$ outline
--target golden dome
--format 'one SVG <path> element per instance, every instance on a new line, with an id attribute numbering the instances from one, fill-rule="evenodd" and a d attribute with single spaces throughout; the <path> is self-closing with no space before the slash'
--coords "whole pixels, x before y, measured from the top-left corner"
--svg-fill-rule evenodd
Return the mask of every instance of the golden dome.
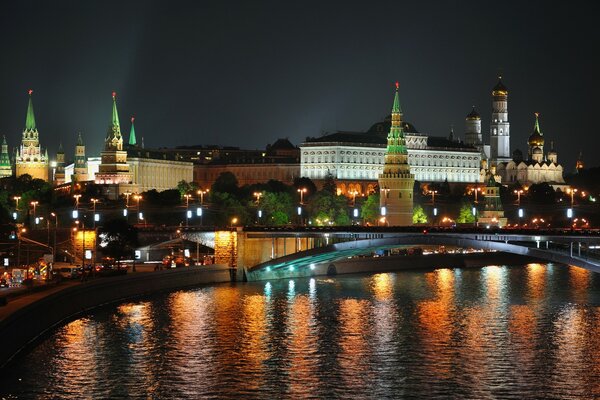
<path id="1" fill-rule="evenodd" d="M 498 82 L 494 87 L 492 91 L 492 95 L 495 96 L 507 96 L 508 94 L 508 90 L 504 85 L 502 82 L 502 78 L 500 75 L 498 78 Z"/>
<path id="2" fill-rule="evenodd" d="M 533 133 L 529 136 L 528 141 L 529 146 L 543 146 L 544 144 L 544 139 L 543 135 L 540 130 L 539 123 L 539 113 L 535 112 L 535 120 L 534 129 Z"/>

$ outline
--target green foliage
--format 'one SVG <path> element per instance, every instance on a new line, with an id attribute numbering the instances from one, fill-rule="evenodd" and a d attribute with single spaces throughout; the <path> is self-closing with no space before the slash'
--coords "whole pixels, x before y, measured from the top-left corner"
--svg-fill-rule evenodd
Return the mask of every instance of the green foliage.
<path id="1" fill-rule="evenodd" d="M 279 192 L 275 193 L 269 192 L 264 192 L 260 199 L 259 207 L 263 212 L 261 223 L 267 225 L 284 225 L 290 222 L 291 217 L 293 214 L 294 203 L 290 194 L 286 192 Z"/>
<path id="2" fill-rule="evenodd" d="M 372 194 L 368 196 L 368 198 L 364 202 L 361 208 L 361 215 L 364 221 L 371 223 L 376 223 L 379 217 L 380 209 L 380 196 L 377 192 L 376 194 Z"/>
<path id="3" fill-rule="evenodd" d="M 460 208 L 459 215 L 457 219 L 457 223 L 475 223 L 476 219 L 472 212 L 472 205 L 469 203 L 462 203 Z"/>
<path id="4" fill-rule="evenodd" d="M 413 224 L 425 224 L 428 222 L 426 213 L 424 211 L 423 207 L 420 205 L 415 205 L 413 208 L 413 215 L 412 220 Z"/>
<path id="5" fill-rule="evenodd" d="M 315 194 L 310 200 L 307 207 L 314 225 L 329 225 L 332 223 L 339 225 L 349 225 L 351 220 L 348 214 L 347 205 L 347 198 L 343 196 L 338 196 L 331 193 L 330 189 L 323 189 Z"/>
<path id="6" fill-rule="evenodd" d="M 186 194 L 191 192 L 195 192 L 198 188 L 197 184 L 194 182 L 188 182 L 184 180 L 181 181 L 177 183 L 177 190 L 179 191 L 181 199 Z"/>
<path id="7" fill-rule="evenodd" d="M 230 193 L 216 192 L 211 192 L 211 211 L 213 222 L 216 226 L 230 226 L 233 218 L 238 218 L 238 224 L 249 224 L 251 221 L 249 209 L 242 204 L 239 199 Z"/>

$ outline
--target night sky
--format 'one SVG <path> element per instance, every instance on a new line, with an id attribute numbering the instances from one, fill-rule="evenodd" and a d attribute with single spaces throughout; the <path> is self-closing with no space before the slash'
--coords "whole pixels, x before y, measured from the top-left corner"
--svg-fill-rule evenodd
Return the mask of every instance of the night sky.
<path id="1" fill-rule="evenodd" d="M 24 126 L 28 88 L 33 88 L 36 118 L 43 148 L 47 146 L 52 160 L 61 140 L 68 159 L 72 159 L 77 132 L 82 132 L 89 156 L 98 156 L 109 124 L 112 90 L 117 91 L 122 131 L 128 139 L 130 115 L 136 116 L 136 136 L 145 139 L 146 148 L 209 143 L 259 149 L 283 136 L 296 143 L 330 130 L 364 130 L 390 112 L 394 81 L 399 81 L 404 118 L 424 133 L 447 136 L 452 123 L 458 136 L 464 139 L 464 118 L 474 104 L 480 110 L 485 142 L 489 142 L 491 92 L 500 71 L 510 92 L 511 149 L 526 150 L 526 139 L 533 129 L 533 112 L 539 112 L 547 144 L 554 139 L 560 162 L 570 171 L 581 148 L 588 166 L 600 165 L 593 152 L 599 143 L 596 116 L 600 108 L 597 12 L 589 2 L 562 2 L 562 7 L 548 6 L 549 2 L 428 2 L 338 2 L 277 1 L 268 3 L 251 1 L 144 2 L 120 1 L 10 1 L 0 5 L 0 134 L 5 134 L 11 147 L 19 143 Z"/>

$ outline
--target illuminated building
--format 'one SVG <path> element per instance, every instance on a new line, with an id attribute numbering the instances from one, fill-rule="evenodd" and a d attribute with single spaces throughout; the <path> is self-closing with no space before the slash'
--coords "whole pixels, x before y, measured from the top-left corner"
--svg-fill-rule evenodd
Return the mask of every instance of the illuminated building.
<path id="1" fill-rule="evenodd" d="M 77 182 L 83 182 L 88 180 L 88 169 L 87 162 L 85 154 L 85 146 L 83 142 L 81 134 L 79 133 L 75 150 L 74 171 L 72 178 L 72 181 Z"/>
<path id="2" fill-rule="evenodd" d="M 505 161 L 510 161 L 511 157 L 510 150 L 510 124 L 508 120 L 508 90 L 503 83 L 500 76 L 498 82 L 492 91 L 493 102 L 492 103 L 492 119 L 490 127 L 490 157 L 492 165 Z"/>
<path id="3" fill-rule="evenodd" d="M 0 158 L 0 178 L 8 177 L 12 176 L 13 173 L 8 150 L 8 146 L 4 135 L 1 147 Z"/>
<path id="4" fill-rule="evenodd" d="M 29 174 L 34 179 L 40 179 L 48 181 L 48 159 L 47 150 L 43 153 L 39 140 L 39 135 L 36 124 L 32 102 L 32 90 L 29 90 L 29 97 L 25 128 L 22 135 L 22 141 L 21 145 L 17 151 L 15 163 L 16 176 L 18 177 L 25 174 Z"/>
<path id="5" fill-rule="evenodd" d="M 412 225 L 413 207 L 413 191 L 415 179 L 408 162 L 408 154 L 403 129 L 401 124 L 402 120 L 402 112 L 400 106 L 398 91 L 398 83 L 396 83 L 396 89 L 391 116 L 391 126 L 387 138 L 387 147 L 385 153 L 383 171 L 378 177 L 378 181 L 380 189 L 380 205 L 387 224 L 391 226 L 405 226 Z"/>
<path id="6" fill-rule="evenodd" d="M 513 158 L 507 162 L 499 162 L 496 167 L 496 172 L 501 178 L 503 184 L 518 183 L 528 186 L 532 184 L 545 183 L 551 184 L 555 189 L 566 187 L 563 175 L 563 167 L 558 162 L 558 156 L 552 143 L 550 150 L 544 155 L 545 137 L 540 129 L 539 118 L 539 114 L 535 112 L 535 118 L 534 129 L 528 140 L 528 157 L 525 161 L 521 152 L 517 149 L 513 154 Z"/>

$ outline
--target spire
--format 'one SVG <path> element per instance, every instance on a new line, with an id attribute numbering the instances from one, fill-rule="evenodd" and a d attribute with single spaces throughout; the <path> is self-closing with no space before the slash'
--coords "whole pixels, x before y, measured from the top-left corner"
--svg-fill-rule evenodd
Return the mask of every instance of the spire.
<path id="1" fill-rule="evenodd" d="M 109 126 L 107 134 L 105 141 L 105 151 L 114 151 L 112 150 L 122 151 L 123 141 L 121 133 L 116 101 L 116 92 L 112 92 L 113 103 L 111 124 Z"/>
<path id="2" fill-rule="evenodd" d="M 535 120 L 534 129 L 534 133 L 540 134 L 541 135 L 539 124 L 539 113 L 537 112 L 535 112 Z"/>
<path id="3" fill-rule="evenodd" d="M 5 135 L 3 135 L 2 147 L 3 146 L 7 146 L 7 143 Z"/>
<path id="4" fill-rule="evenodd" d="M 33 131 L 36 130 L 36 126 L 34 112 L 32 102 L 32 94 L 33 90 L 30 89 L 28 92 L 29 96 L 28 106 L 26 120 L 26 125 L 25 129 L 29 131 Z"/>
<path id="5" fill-rule="evenodd" d="M 406 147 L 402 125 L 402 113 L 399 98 L 399 83 L 396 81 L 396 88 L 392 110 L 391 117 L 391 125 L 387 140 L 387 154 L 407 154 Z"/>
<path id="6" fill-rule="evenodd" d="M 82 146 L 84 145 L 81 134 L 79 131 L 78 136 L 78 137 L 76 145 L 78 146 Z"/>
<path id="7" fill-rule="evenodd" d="M 392 110 L 392 114 L 394 113 L 398 113 L 402 114 L 402 111 L 400 106 L 399 97 L 398 90 L 399 92 L 399 83 L 397 82 L 394 84 L 396 85 L 396 89 L 393 106 Z"/>
<path id="8" fill-rule="evenodd" d="M 113 91 L 112 94 L 113 101 L 112 116 L 112 126 L 116 127 L 120 127 L 119 119 L 118 114 L 116 103 L 116 92 Z"/>
<path id="9" fill-rule="evenodd" d="M 59 142 L 58 152 L 56 153 L 64 153 L 63 149 L 62 142 Z"/>
<path id="10" fill-rule="evenodd" d="M 450 139 L 448 140 L 452 142 L 456 139 L 455 138 L 453 127 L 453 124 L 451 124 L 451 128 L 448 139 Z"/>
<path id="11" fill-rule="evenodd" d="M 136 146 L 137 144 L 135 133 L 134 122 L 135 119 L 132 115 L 131 120 L 131 128 L 129 138 L 129 145 L 132 146 Z"/>

